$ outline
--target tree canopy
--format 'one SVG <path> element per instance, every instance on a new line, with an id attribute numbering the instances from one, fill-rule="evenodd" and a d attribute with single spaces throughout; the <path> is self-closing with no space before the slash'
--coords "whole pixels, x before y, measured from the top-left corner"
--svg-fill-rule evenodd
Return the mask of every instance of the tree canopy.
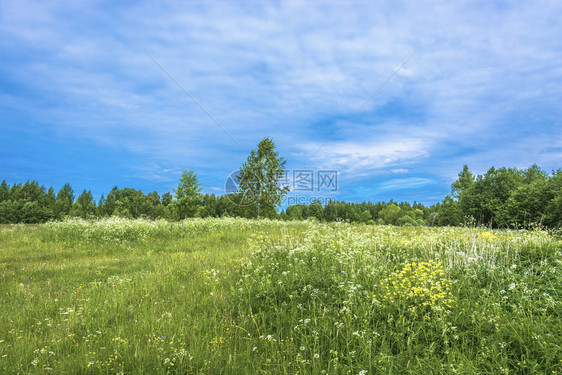
<path id="1" fill-rule="evenodd" d="M 473 175 L 466 164 L 451 187 L 451 193 L 440 202 L 429 207 L 415 202 L 364 202 L 360 203 L 333 201 L 323 204 L 319 201 L 289 206 L 278 212 L 280 200 L 287 189 L 281 189 L 278 183 L 286 161 L 276 152 L 274 142 L 267 138 L 259 142 L 257 150 L 252 152 L 240 171 L 240 190 L 238 194 L 202 194 L 202 187 L 194 171 L 184 170 L 173 196 L 169 191 L 161 195 L 156 191 L 146 194 L 140 190 L 114 187 L 96 202 L 91 191 L 86 189 L 76 198 L 72 188 L 68 182 L 56 193 L 52 187 L 47 188 L 34 180 L 10 185 L 5 181 L 0 182 L 0 224 L 25 223 L 39 223 L 71 217 L 93 218 L 112 216 L 138 218 L 178 220 L 191 217 L 266 217 L 287 220 L 301 220 L 311 218 L 322 221 L 344 221 L 371 224 L 456 226 L 477 224 L 495 227 L 524 228 L 543 226 L 554 228 L 562 226 L 562 169 L 547 173 L 535 165 L 523 170 L 512 168 L 491 168 L 483 175 Z"/>
<path id="2" fill-rule="evenodd" d="M 246 161 L 240 169 L 239 178 L 239 194 L 244 201 L 249 207 L 256 217 L 276 217 L 276 207 L 281 203 L 281 199 L 288 190 L 288 188 L 279 186 L 279 180 L 283 175 L 286 162 L 284 158 L 280 157 L 275 148 L 275 145 L 272 139 L 266 137 L 259 142 L 257 150 L 252 150 Z"/>
<path id="3" fill-rule="evenodd" d="M 201 200 L 201 194 L 202 188 L 195 172 L 191 170 L 183 170 L 178 186 L 174 191 L 175 197 L 175 202 L 179 218 L 182 219 L 195 216 L 197 209 Z"/>

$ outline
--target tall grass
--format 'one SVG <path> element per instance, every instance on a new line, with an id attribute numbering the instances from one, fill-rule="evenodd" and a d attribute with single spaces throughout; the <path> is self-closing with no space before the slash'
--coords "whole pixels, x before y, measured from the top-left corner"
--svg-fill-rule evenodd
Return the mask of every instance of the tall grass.
<path id="1" fill-rule="evenodd" d="M 497 231 L 469 228 L 408 228 L 233 219 L 190 220 L 177 223 L 110 219 L 97 222 L 70 221 L 34 227 L 18 226 L 0 230 L 0 373 L 78 373 L 277 374 L 498 373 L 556 373 L 562 371 L 562 241 L 543 232 Z"/>

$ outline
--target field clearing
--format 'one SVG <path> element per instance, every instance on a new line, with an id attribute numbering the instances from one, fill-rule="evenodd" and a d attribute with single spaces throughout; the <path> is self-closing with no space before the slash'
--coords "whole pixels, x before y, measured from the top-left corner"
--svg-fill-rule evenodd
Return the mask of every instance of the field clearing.
<path id="1" fill-rule="evenodd" d="M 197 219 L 179 222 L 110 219 L 94 222 L 76 220 L 35 226 L 18 225 L 0 228 L 0 373 L 69 374 L 139 373 L 154 374 L 385 374 L 451 373 L 538 374 L 562 373 L 562 240 L 545 232 L 493 231 L 476 228 L 451 228 L 403 227 L 234 219 Z"/>

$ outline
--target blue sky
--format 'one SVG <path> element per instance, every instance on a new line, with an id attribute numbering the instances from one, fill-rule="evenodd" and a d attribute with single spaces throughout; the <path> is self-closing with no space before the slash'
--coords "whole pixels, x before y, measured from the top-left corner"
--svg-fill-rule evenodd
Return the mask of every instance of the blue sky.
<path id="1" fill-rule="evenodd" d="M 493 165 L 526 168 L 534 163 L 549 171 L 562 167 L 562 2 L 377 2 L 223 2 L 1 1 L 0 9 L 0 178 L 12 183 L 36 180 L 57 190 L 68 181 L 78 193 L 86 187 L 98 197 L 116 185 L 163 193 L 175 188 L 183 169 L 195 169 L 207 193 L 223 194 L 226 177 L 246 160 L 247 153 L 266 135 L 274 139 L 290 170 L 338 170 L 338 190 L 328 195 L 347 201 L 415 200 L 428 204 L 442 200 L 465 163 L 478 175 Z M 152 57 L 237 141 L 233 141 L 159 69 Z M 411 56 L 407 64 L 366 104 L 367 99 Z M 341 128 L 317 153 L 320 145 Z"/>

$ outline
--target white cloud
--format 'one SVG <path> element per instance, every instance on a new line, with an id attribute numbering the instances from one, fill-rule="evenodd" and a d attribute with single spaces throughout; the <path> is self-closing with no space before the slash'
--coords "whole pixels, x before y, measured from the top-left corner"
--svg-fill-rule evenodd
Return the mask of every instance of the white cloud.
<path id="1" fill-rule="evenodd" d="M 387 181 L 383 183 L 379 184 L 378 189 L 383 190 L 396 190 L 405 189 L 422 186 L 434 183 L 436 182 L 432 179 L 426 178 L 413 177 L 411 178 L 399 179 L 395 179 Z"/>
<path id="2" fill-rule="evenodd" d="M 47 124 L 58 137 L 87 139 L 103 148 L 117 149 L 147 160 L 147 179 L 166 179 L 155 166 L 234 169 L 246 158 L 239 148 L 156 67 L 146 54 L 151 55 L 248 151 L 264 136 L 272 136 L 294 165 L 310 163 L 315 167 L 339 168 L 355 178 L 380 172 L 455 174 L 465 162 L 485 165 L 517 159 L 521 164 L 544 161 L 546 169 L 559 164 L 559 151 L 543 152 L 534 145 L 551 145 L 560 137 L 562 62 L 562 26 L 559 22 L 562 3 L 475 4 L 471 3 L 407 3 L 387 2 L 330 3 L 320 6 L 309 2 L 257 3 L 249 7 L 230 2 L 173 4 L 151 2 L 132 5 L 93 3 L 2 2 L 0 17 L 0 54 L 7 56 L 0 73 L 31 94 L 13 94 L 2 106 L 29 112 Z M 307 158 L 415 51 L 414 57 L 312 161 Z M 392 104 L 399 101 L 404 105 L 393 112 Z M 539 124 L 545 124 L 542 132 L 534 132 Z"/>
<path id="3" fill-rule="evenodd" d="M 360 175 L 368 173 L 374 170 L 420 161 L 420 159 L 429 157 L 428 146 L 424 141 L 416 138 L 394 137 L 394 139 L 385 140 L 375 139 L 368 141 L 345 141 L 329 142 L 322 147 L 321 144 L 306 144 L 302 146 L 303 151 L 313 156 L 313 160 L 317 161 L 323 168 L 339 169 L 341 173 L 355 175 Z"/>

